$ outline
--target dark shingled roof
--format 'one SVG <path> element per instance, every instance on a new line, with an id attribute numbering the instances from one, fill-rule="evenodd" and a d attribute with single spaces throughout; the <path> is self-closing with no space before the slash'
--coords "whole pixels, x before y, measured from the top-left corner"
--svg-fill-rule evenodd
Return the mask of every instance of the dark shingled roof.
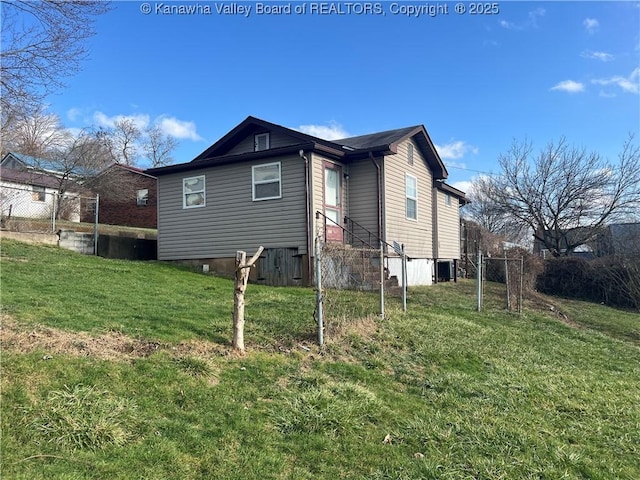
<path id="1" fill-rule="evenodd" d="M 355 149 L 368 149 L 391 145 L 401 140 L 416 130 L 420 130 L 421 126 L 413 126 L 398 129 L 346 138 L 345 139 L 333 140 L 333 142 L 342 145 Z"/>

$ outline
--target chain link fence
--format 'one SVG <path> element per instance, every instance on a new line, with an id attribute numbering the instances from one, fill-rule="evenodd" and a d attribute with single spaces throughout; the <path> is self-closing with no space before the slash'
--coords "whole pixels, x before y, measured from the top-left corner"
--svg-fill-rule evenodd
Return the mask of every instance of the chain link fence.
<path id="1" fill-rule="evenodd" d="M 318 294 L 318 303 L 316 313 L 319 331 L 319 343 L 323 343 L 323 337 L 336 337 L 355 324 L 370 320 L 381 314 L 381 275 L 380 271 L 381 259 L 380 250 L 363 247 L 353 247 L 347 244 L 328 242 L 317 239 L 315 252 L 316 264 L 316 286 Z"/>
<path id="2" fill-rule="evenodd" d="M 488 257 L 484 258 L 483 273 L 483 282 L 493 282 L 494 287 L 500 292 L 504 302 L 503 306 L 510 312 L 522 313 L 522 306 L 524 271 L 523 269 L 524 261 L 522 257 L 518 258 L 510 258 L 506 256 L 501 258 L 494 258 Z M 483 283 L 482 293 L 484 294 L 485 285 Z"/>
<path id="3" fill-rule="evenodd" d="M 69 192 L 61 194 L 45 187 L 22 187 L 2 185 L 0 189 L 0 226 L 3 230 L 30 233 L 55 233 L 60 229 L 70 225 L 74 226 L 82 222 L 97 224 L 98 207 L 98 197 L 89 197 Z"/>
<path id="4" fill-rule="evenodd" d="M 398 298 L 403 296 L 403 308 L 406 308 L 406 291 L 398 285 L 398 278 L 389 278 L 388 255 L 382 246 L 376 249 L 369 246 L 355 246 L 339 242 L 326 242 L 323 236 L 317 236 L 315 243 L 315 277 L 317 296 L 317 302 L 315 316 L 318 323 L 318 339 L 321 346 L 325 337 L 337 338 L 351 331 L 371 325 L 374 320 L 385 316 L 385 302 L 393 297 L 396 304 Z"/>

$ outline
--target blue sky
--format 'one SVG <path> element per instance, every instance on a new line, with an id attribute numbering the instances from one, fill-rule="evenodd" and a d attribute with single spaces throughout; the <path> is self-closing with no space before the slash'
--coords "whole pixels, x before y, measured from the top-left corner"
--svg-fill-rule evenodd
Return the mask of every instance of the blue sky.
<path id="1" fill-rule="evenodd" d="M 423 123 L 449 169 L 449 183 L 465 189 L 477 172 L 497 172 L 497 158 L 515 140 L 530 139 L 537 148 L 564 135 L 570 142 L 615 158 L 628 132 L 640 133 L 640 2 L 543 2 L 497 1 L 498 14 L 470 15 L 471 3 L 464 2 L 467 14 L 455 13 L 456 2 L 428 2 L 439 9 L 437 16 L 408 16 L 397 12 L 399 6 L 425 6 L 427 2 L 380 2 L 381 15 L 308 13 L 313 2 L 276 2 L 294 8 L 306 3 L 306 14 L 256 15 L 257 2 L 186 1 L 178 2 L 148 2 L 152 13 L 144 14 L 143 2 L 121 1 L 96 22 L 97 33 L 89 42 L 90 53 L 80 73 L 66 80 L 67 87 L 49 98 L 50 110 L 60 115 L 66 127 L 107 126 L 121 115 L 134 118 L 142 126 L 156 123 L 181 142 L 175 153 L 176 163 L 188 162 L 249 115 L 327 138 L 339 138 Z M 252 7 L 249 16 L 217 14 L 216 5 Z M 162 8 L 173 5 L 192 6 L 196 14 L 163 14 Z"/>

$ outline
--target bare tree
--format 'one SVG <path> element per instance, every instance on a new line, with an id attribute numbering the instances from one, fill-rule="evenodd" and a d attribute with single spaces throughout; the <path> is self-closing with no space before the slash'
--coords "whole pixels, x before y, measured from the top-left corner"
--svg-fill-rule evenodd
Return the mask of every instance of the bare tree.
<path id="1" fill-rule="evenodd" d="M 490 177 L 482 176 L 474 180 L 471 187 L 468 192 L 467 196 L 470 201 L 462 209 L 461 213 L 463 217 L 474 222 L 480 227 L 490 233 L 502 238 L 502 240 L 524 245 L 527 241 L 528 229 L 524 228 L 522 224 L 514 220 L 490 195 L 492 184 L 492 180 Z"/>
<path id="2" fill-rule="evenodd" d="M 137 163 L 139 148 L 138 143 L 142 135 L 140 130 L 133 119 L 129 118 L 122 118 L 115 121 L 112 128 L 99 130 L 97 135 L 101 140 L 107 151 L 109 152 L 112 162 L 127 165 L 134 165 Z"/>
<path id="3" fill-rule="evenodd" d="M 110 7 L 109 2 L 76 0 L 52 0 L 40 1 L 18 0 L 2 0 L 1 17 L 0 84 L 0 105 L 2 112 L 2 126 L 9 122 L 16 113 L 27 114 L 33 111 L 47 95 L 63 86 L 63 79 L 79 70 L 81 63 L 86 57 L 86 40 L 94 34 L 93 22 L 96 17 L 108 11 Z"/>
<path id="4" fill-rule="evenodd" d="M 63 195 L 71 184 L 83 184 L 95 176 L 110 164 L 110 157 L 103 144 L 96 136 L 95 132 L 88 130 L 83 130 L 77 135 L 70 137 L 67 142 L 59 144 L 48 161 L 55 171 L 58 179 L 58 193 Z"/>
<path id="5" fill-rule="evenodd" d="M 164 134 L 159 126 L 155 125 L 145 130 L 146 138 L 142 143 L 142 150 L 145 156 L 150 162 L 152 167 L 157 167 L 167 165 L 173 163 L 172 153 L 178 145 L 177 140 L 173 137 Z"/>
<path id="6" fill-rule="evenodd" d="M 500 157 L 501 175 L 490 179 L 485 193 L 501 214 L 508 215 L 519 224 L 532 230 L 536 239 L 555 256 L 567 255 L 596 236 L 605 224 L 620 221 L 640 207 L 640 148 L 634 142 L 633 134 L 628 136 L 616 163 L 610 163 L 596 153 L 568 145 L 564 138 L 556 144 L 550 143 L 534 157 L 531 142 L 514 142 L 508 152 Z"/>
<path id="7" fill-rule="evenodd" d="M 2 134 L 2 156 L 11 150 L 37 158 L 47 158 L 58 145 L 66 143 L 70 136 L 63 126 L 60 119 L 57 115 L 47 112 L 42 106 L 38 106 L 31 114 L 27 115 L 17 113 L 12 122 L 8 124 Z"/>

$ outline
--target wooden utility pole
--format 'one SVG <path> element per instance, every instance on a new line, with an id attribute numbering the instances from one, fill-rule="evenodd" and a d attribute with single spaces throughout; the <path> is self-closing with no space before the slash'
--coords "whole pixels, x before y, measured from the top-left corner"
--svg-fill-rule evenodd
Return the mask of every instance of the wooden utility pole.
<path id="1" fill-rule="evenodd" d="M 241 352 L 245 352 L 244 339 L 244 312 L 245 302 L 244 297 L 248 282 L 251 267 L 255 264 L 264 249 L 261 245 L 258 250 L 248 262 L 246 260 L 246 252 L 237 250 L 236 257 L 235 285 L 234 296 L 233 331 L 233 348 Z"/>

